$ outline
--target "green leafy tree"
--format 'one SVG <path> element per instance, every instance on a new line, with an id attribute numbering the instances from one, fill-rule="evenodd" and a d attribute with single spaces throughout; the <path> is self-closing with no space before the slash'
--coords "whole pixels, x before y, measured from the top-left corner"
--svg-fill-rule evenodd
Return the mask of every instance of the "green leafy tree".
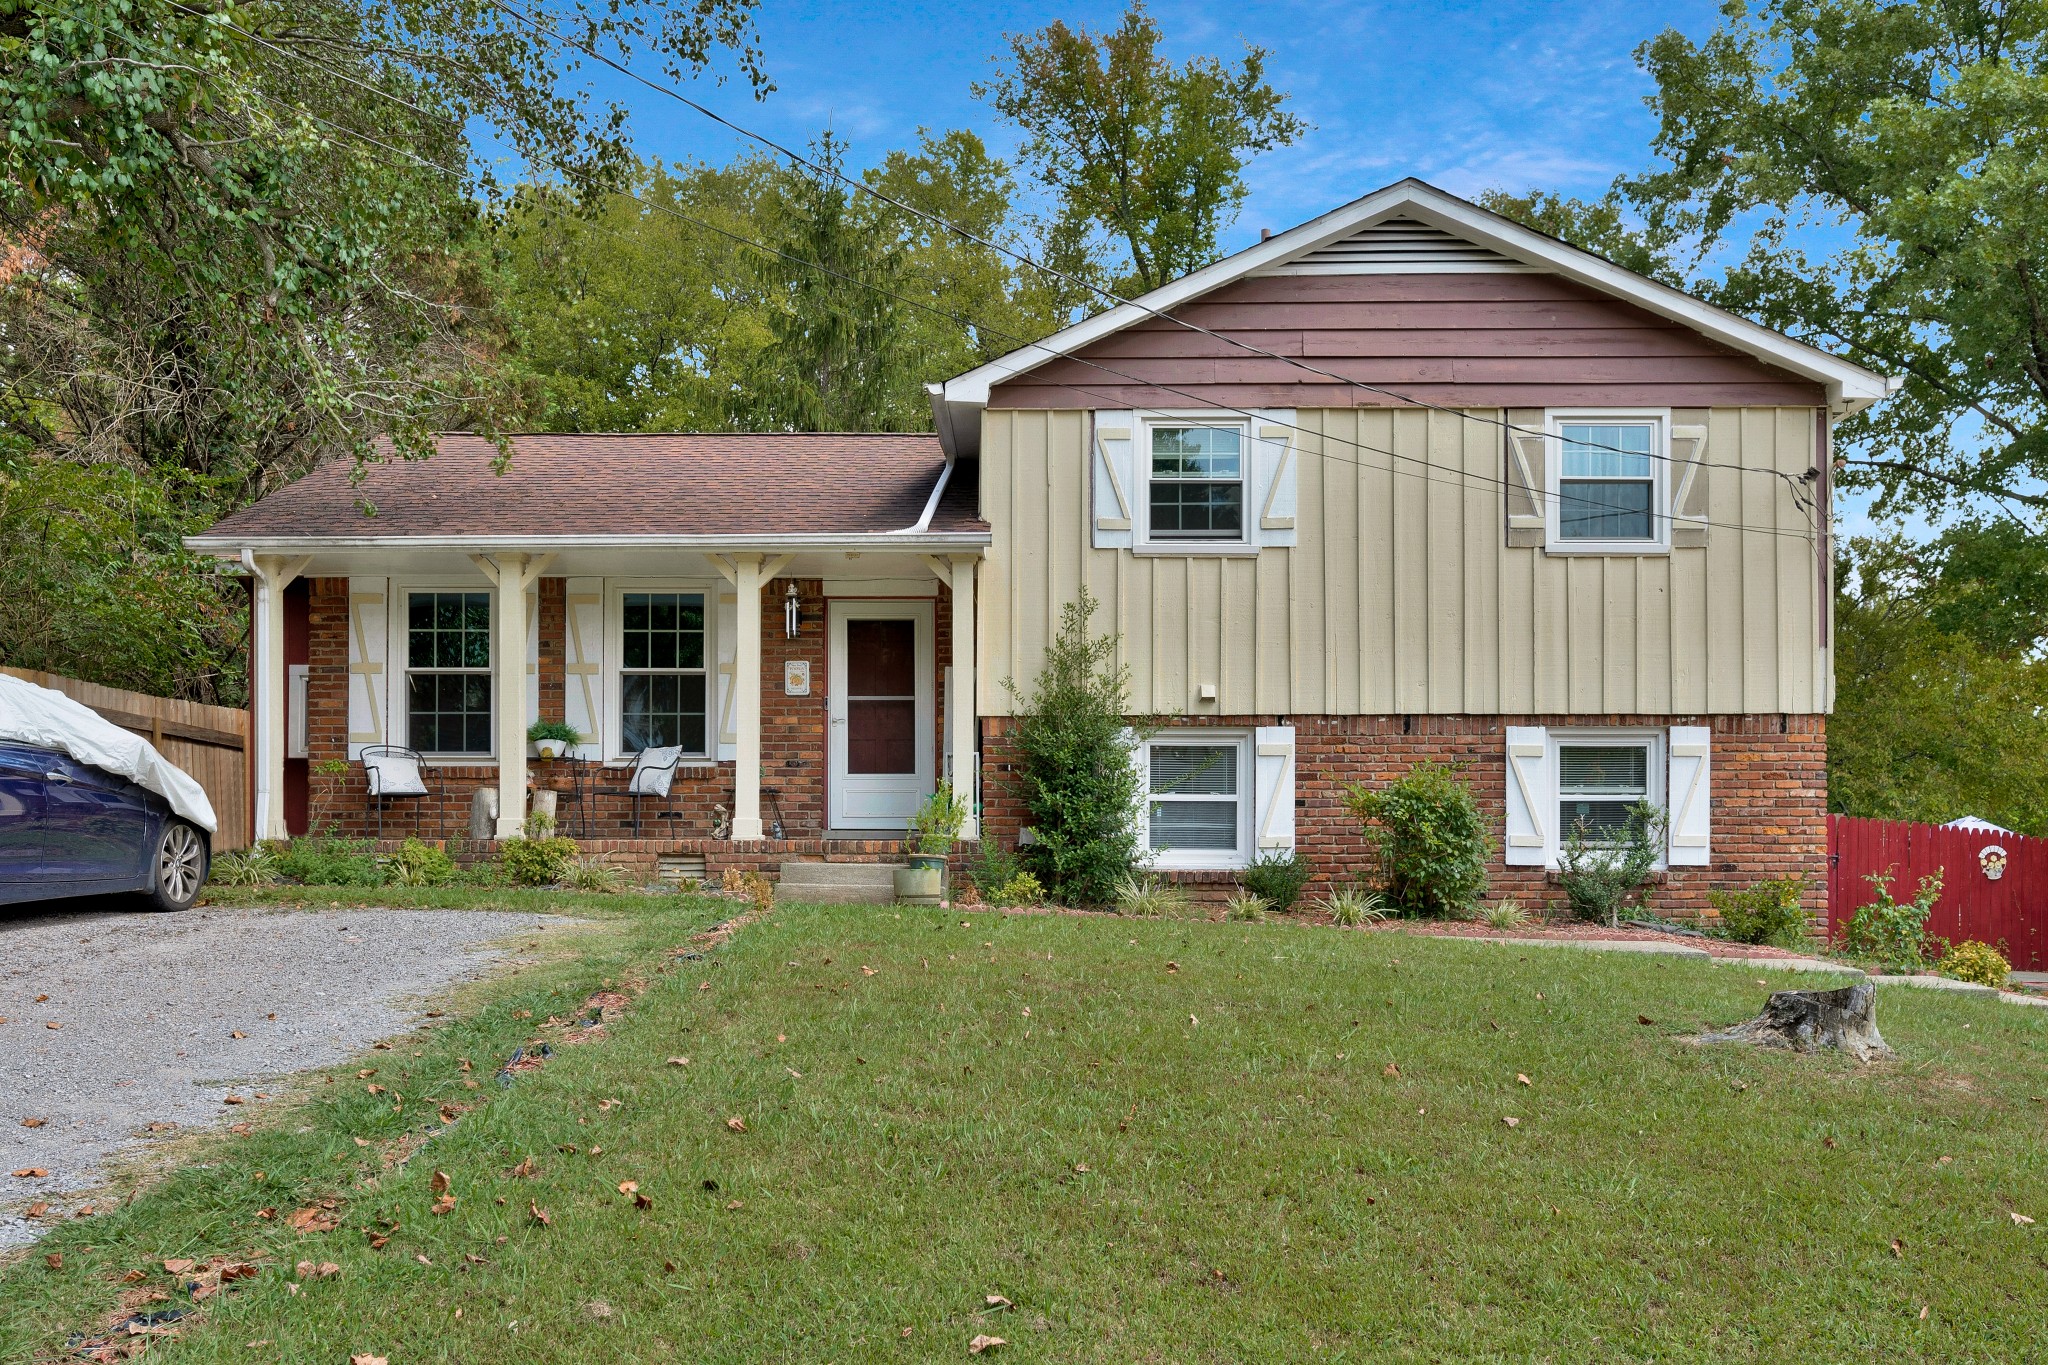
<path id="1" fill-rule="evenodd" d="M 1065 235 L 1085 226 L 1104 233 L 1128 255 L 1128 288 L 1148 290 L 1190 273 L 1217 258 L 1219 233 L 1232 222 L 1246 193 L 1242 170 L 1254 155 L 1297 142 L 1309 126 L 1283 107 L 1287 98 L 1266 80 L 1267 50 L 1249 45 L 1235 66 L 1205 55 L 1176 68 L 1160 54 L 1162 31 L 1141 2 L 1133 3 L 1116 29 L 1098 35 L 1057 21 L 1034 33 L 1010 35 L 1007 59 L 990 81 L 975 84 L 973 91 L 1023 132 L 1022 162 L 1056 196 Z"/>
<path id="2" fill-rule="evenodd" d="M 1728 0 L 1720 27 L 1699 42 L 1667 30 L 1637 52 L 1657 86 L 1651 103 L 1661 122 L 1653 145 L 1666 164 L 1621 186 L 1656 234 L 1689 241 L 1698 255 L 1735 253 L 1725 277 L 1704 288 L 1711 300 L 1907 381 L 1901 393 L 1841 427 L 1850 478 L 1880 487 L 1887 505 L 1934 507 L 1982 496 L 2048 509 L 2048 174 L 2048 7 L 2035 0 Z"/>
<path id="3" fill-rule="evenodd" d="M 1836 638 L 1836 705 L 1828 728 L 1829 808 L 1850 815 L 1938 822 L 1973 814 L 2027 834 L 2048 831 L 2048 662 L 2041 657 L 2038 625 L 2019 603 L 2014 613 L 1982 609 L 2013 579 L 2013 560 L 1992 551 L 2016 533 L 2005 528 L 1954 527 L 1931 546 L 1915 546 L 1898 537 L 1852 541 L 1852 561 L 1840 564 Z"/>

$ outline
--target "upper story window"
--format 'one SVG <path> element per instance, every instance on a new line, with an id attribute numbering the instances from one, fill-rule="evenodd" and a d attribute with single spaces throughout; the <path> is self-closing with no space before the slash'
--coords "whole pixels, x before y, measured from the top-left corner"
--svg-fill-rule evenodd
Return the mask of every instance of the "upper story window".
<path id="1" fill-rule="evenodd" d="M 407 688 L 406 734 L 408 746 L 425 754 L 489 755 L 492 751 L 491 595 L 486 592 L 411 591 L 407 596 L 406 684 Z"/>
<path id="2" fill-rule="evenodd" d="M 628 755 L 646 748 L 678 747 L 688 755 L 708 753 L 708 727 L 705 598 L 701 592 L 626 592 L 621 595 L 620 718 L 621 748 Z"/>
<path id="3" fill-rule="evenodd" d="M 1564 548 L 1641 550 L 1661 546 L 1665 541 L 1663 424 L 1658 418 L 1556 417 L 1553 423 L 1557 453 L 1554 492 L 1553 544 Z"/>
<path id="4" fill-rule="evenodd" d="M 1181 424 L 1168 421 L 1148 425 L 1149 447 L 1147 525 L 1151 540 L 1240 541 L 1245 537 L 1247 495 L 1244 427 Z"/>

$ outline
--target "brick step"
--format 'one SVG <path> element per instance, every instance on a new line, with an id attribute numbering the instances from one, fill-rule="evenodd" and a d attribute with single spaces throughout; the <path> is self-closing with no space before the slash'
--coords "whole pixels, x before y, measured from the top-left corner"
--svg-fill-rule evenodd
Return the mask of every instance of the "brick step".
<path id="1" fill-rule="evenodd" d="M 868 863 L 792 861 L 782 863 L 779 870 L 779 893 L 791 900 L 828 904 L 889 904 L 894 902 L 894 863 Z"/>

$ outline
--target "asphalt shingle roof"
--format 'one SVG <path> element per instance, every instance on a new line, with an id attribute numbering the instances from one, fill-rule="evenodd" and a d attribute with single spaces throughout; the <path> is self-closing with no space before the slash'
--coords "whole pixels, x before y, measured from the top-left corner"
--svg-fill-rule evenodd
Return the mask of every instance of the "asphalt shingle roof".
<path id="1" fill-rule="evenodd" d="M 511 437 L 511 460 L 502 475 L 493 468 L 498 448 L 481 436 L 455 432 L 438 438 L 436 455 L 426 461 L 373 463 L 361 485 L 350 483 L 351 462 L 336 460 L 215 524 L 206 537 L 629 535 L 753 535 L 858 534 L 899 530 L 916 524 L 945 462 L 937 437 L 927 434 L 528 434 Z M 932 531 L 987 531 L 975 511 L 971 479 L 956 476 L 931 524 Z"/>

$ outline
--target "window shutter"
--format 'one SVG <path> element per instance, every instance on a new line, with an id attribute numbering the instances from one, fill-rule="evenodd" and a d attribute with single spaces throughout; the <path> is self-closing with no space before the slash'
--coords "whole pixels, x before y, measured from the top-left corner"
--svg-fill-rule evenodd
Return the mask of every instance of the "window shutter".
<path id="1" fill-rule="evenodd" d="M 1292 726 L 1257 727 L 1254 737 L 1255 810 L 1254 815 L 1255 841 L 1254 858 L 1270 851 L 1292 851 L 1295 846 L 1295 732 Z"/>
<path id="2" fill-rule="evenodd" d="M 1120 739 L 1125 748 L 1137 780 L 1133 816 L 1141 850 L 1149 850 L 1150 802 L 1150 781 L 1147 748 L 1135 729 L 1126 726 L 1120 732 Z M 1140 856 L 1149 857 L 1149 852 Z"/>
<path id="3" fill-rule="evenodd" d="M 1268 547 L 1294 547 L 1297 543 L 1298 470 L 1299 458 L 1296 448 L 1303 434 L 1295 428 L 1296 414 L 1293 410 L 1259 411 L 1251 424 L 1251 509 L 1257 516 L 1252 538 L 1257 545 Z"/>
<path id="4" fill-rule="evenodd" d="M 1134 544 L 1135 509 L 1133 500 L 1141 493 L 1133 451 L 1136 413 L 1127 410 L 1096 412 L 1093 419 L 1091 465 L 1093 472 L 1092 488 L 1093 544 L 1096 548 L 1131 548 Z"/>
<path id="5" fill-rule="evenodd" d="M 1547 528 L 1545 499 L 1548 438 L 1544 435 L 1545 415 L 1542 410 L 1508 409 L 1506 415 L 1509 426 L 1505 434 L 1505 466 L 1506 544 L 1511 547 L 1542 547 L 1546 544 Z"/>
<path id="6" fill-rule="evenodd" d="M 1669 730 L 1668 833 L 1667 862 L 1674 866 L 1704 866 L 1710 862 L 1711 772 L 1711 730 L 1707 727 L 1673 727 Z"/>
<path id="7" fill-rule="evenodd" d="M 602 655 L 605 631 L 603 621 L 604 579 L 596 577 L 571 577 L 565 580 L 565 603 L 564 680 L 565 722 L 584 736 L 575 756 L 589 760 L 604 756 Z"/>
<path id="8" fill-rule="evenodd" d="M 387 743 L 385 729 L 389 691 L 388 684 L 389 580 L 382 577 L 350 577 L 349 586 L 348 684 L 349 688 L 347 749 L 350 760 L 359 757 L 363 746 Z"/>
<path id="9" fill-rule="evenodd" d="M 540 720 L 540 688 L 539 665 L 540 660 L 539 589 L 537 578 L 534 585 L 525 595 L 526 629 L 525 720 L 528 727 Z"/>
<path id="10" fill-rule="evenodd" d="M 717 662 L 717 685 L 716 712 L 718 716 L 717 760 L 736 762 L 738 751 L 735 707 L 737 691 L 735 685 L 738 600 L 736 592 L 722 590 L 717 593 L 714 636 Z"/>
<path id="11" fill-rule="evenodd" d="M 1704 467 L 1709 429 L 1703 425 L 1674 425 L 1670 432 L 1669 472 L 1672 483 L 1671 506 L 1672 511 L 1671 542 L 1673 548 L 1703 548 L 1707 544 L 1708 522 L 1708 470 Z"/>
<path id="12" fill-rule="evenodd" d="M 1553 785 L 1549 771 L 1549 748 L 1546 730 L 1541 727 L 1506 727 L 1506 756 L 1504 861 L 1511 866 L 1545 866 L 1549 849 L 1549 828 L 1556 816 Z"/>

